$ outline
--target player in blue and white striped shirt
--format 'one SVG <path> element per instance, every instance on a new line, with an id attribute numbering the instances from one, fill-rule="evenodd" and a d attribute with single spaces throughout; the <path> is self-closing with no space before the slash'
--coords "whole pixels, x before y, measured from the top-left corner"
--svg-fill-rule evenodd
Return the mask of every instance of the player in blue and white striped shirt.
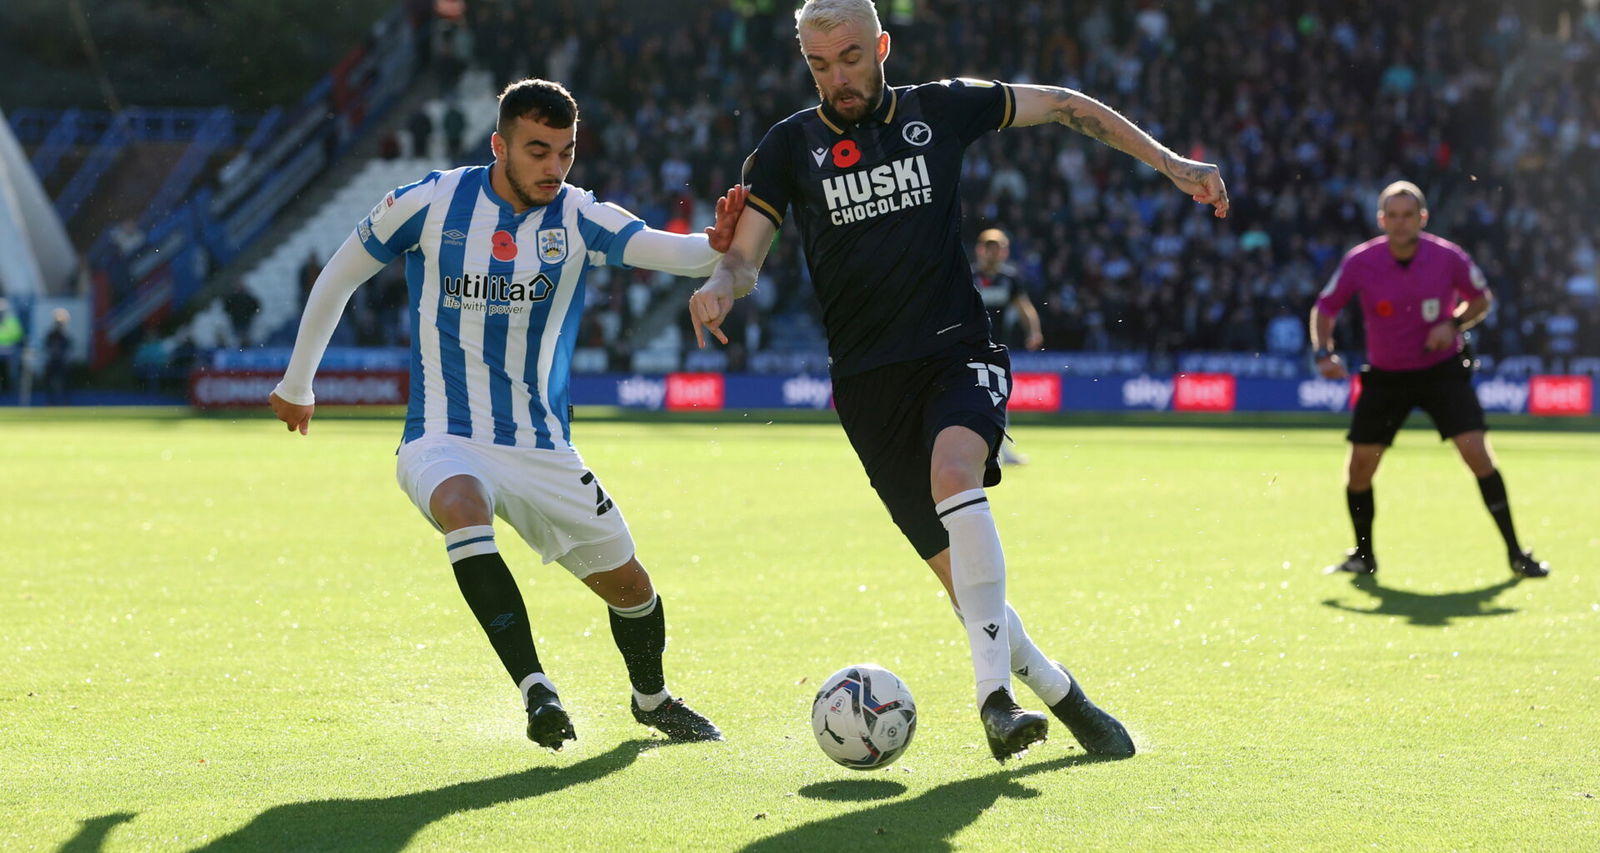
<path id="1" fill-rule="evenodd" d="M 634 718 L 678 740 L 721 740 L 719 729 L 667 691 L 662 669 L 665 629 L 663 606 L 640 562 L 622 514 L 571 444 L 568 404 L 571 366 L 589 267 L 607 264 L 703 277 L 712 271 L 726 249 L 745 199 L 739 187 L 717 202 L 717 224 L 704 235 L 679 235 L 650 229 L 630 213 L 565 182 L 575 151 L 577 104 L 559 83 L 531 79 L 512 84 L 501 94 L 493 164 L 432 173 L 383 197 L 330 260 L 309 295 L 290 365 L 270 401 L 276 416 L 304 435 L 313 412 L 312 376 L 352 292 L 394 259 L 404 257 L 412 315 L 409 407 L 397 463 L 397 477 L 414 504 L 442 532 L 460 589 L 527 703 L 529 739 L 554 750 L 576 735 L 535 650 L 522 596 L 494 541 L 493 515 L 505 519 L 547 562 L 559 562 L 608 602 L 613 635 L 629 671 Z"/>

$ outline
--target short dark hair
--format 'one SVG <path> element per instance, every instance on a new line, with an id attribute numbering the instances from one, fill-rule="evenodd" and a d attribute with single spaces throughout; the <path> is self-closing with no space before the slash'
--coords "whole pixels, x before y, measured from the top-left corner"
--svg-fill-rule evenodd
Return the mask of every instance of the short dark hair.
<path id="1" fill-rule="evenodd" d="M 569 91 L 559 83 L 541 79 L 529 78 L 509 84 L 502 92 L 499 98 L 497 129 L 502 136 L 508 136 L 516 120 L 527 117 L 557 129 L 569 128 L 578 118 L 578 108 L 575 100 Z"/>

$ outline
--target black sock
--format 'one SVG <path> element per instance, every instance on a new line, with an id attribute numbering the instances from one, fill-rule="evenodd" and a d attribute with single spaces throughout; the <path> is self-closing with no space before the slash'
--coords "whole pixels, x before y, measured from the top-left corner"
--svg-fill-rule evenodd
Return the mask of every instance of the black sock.
<path id="1" fill-rule="evenodd" d="M 453 565 L 455 576 L 462 593 L 514 683 L 520 685 L 528 675 L 542 670 L 533 642 L 525 604 L 514 578 L 498 552 L 490 552 L 457 560 Z"/>
<path id="2" fill-rule="evenodd" d="M 1514 527 L 1505 486 L 1500 473 L 1497 469 L 1486 476 L 1478 479 L 1478 484 L 1485 504 L 1495 521 L 1506 544 L 1509 553 L 1515 555 L 1521 553 Z"/>
<path id="3" fill-rule="evenodd" d="M 1372 529 L 1375 512 L 1374 491 L 1370 488 L 1362 493 L 1347 489 L 1347 504 L 1356 538 L 1356 554 L 1370 559 L 1374 556 L 1372 545 Z"/>
<path id="4" fill-rule="evenodd" d="M 609 610 L 611 628 L 615 642 L 624 659 L 632 687 L 640 694 L 651 695 L 659 693 L 665 689 L 662 659 L 665 646 L 665 628 L 663 604 L 658 595 L 647 612 L 637 615 L 623 615 L 613 608 Z"/>

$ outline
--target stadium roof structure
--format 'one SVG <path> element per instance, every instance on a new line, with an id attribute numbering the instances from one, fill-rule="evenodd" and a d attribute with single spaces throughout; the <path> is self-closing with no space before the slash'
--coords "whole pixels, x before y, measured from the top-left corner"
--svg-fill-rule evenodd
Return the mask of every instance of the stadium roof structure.
<path id="1" fill-rule="evenodd" d="M 17 298 L 58 294 L 66 291 L 77 267 L 77 256 L 62 222 L 6 120 L 4 112 L 0 110 L 0 292 Z"/>

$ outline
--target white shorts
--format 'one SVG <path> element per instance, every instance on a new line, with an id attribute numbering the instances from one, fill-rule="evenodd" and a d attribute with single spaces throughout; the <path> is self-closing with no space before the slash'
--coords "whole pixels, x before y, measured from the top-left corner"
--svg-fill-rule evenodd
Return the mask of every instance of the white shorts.
<path id="1" fill-rule="evenodd" d="M 621 512 L 575 450 L 553 450 L 495 445 L 451 435 L 430 435 L 405 443 L 397 453 L 397 478 L 403 490 L 432 525 L 439 527 L 429 511 L 431 496 L 439 485 L 452 476 L 469 475 L 484 484 L 495 514 L 509 523 L 546 563 L 558 562 L 578 578 L 620 567 L 635 555 L 635 546 Z"/>

